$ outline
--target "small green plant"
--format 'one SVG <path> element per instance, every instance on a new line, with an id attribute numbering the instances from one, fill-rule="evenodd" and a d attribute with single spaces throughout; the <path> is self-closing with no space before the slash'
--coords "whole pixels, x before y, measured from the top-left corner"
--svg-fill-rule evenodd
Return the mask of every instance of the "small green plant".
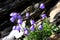
<path id="1" fill-rule="evenodd" d="M 57 31 L 58 29 L 55 24 L 50 24 L 49 20 L 48 19 L 49 18 L 44 19 L 42 22 L 42 24 L 40 24 L 40 29 L 39 26 L 36 26 L 35 30 L 31 32 L 28 33 L 30 34 L 23 39 L 25 40 L 46 40 L 46 38 L 47 38 L 51 35 L 55 33 L 54 31 Z"/>

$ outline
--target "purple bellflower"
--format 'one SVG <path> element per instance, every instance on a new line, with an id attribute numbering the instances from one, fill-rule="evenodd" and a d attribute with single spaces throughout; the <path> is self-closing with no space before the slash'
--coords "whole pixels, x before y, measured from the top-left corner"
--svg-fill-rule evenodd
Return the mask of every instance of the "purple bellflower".
<path id="1" fill-rule="evenodd" d="M 28 11 L 26 14 L 26 18 L 29 18 L 30 15 Z"/>
<path id="2" fill-rule="evenodd" d="M 20 26 L 16 26 L 16 30 L 20 31 L 21 27 L 20 29 Z"/>
<path id="3" fill-rule="evenodd" d="M 44 27 L 40 24 L 38 28 L 38 29 L 42 30 L 43 28 Z"/>
<path id="4" fill-rule="evenodd" d="M 45 7 L 44 3 L 41 3 L 39 8 L 42 9 L 46 8 Z"/>
<path id="5" fill-rule="evenodd" d="M 28 35 L 28 30 L 26 29 L 24 29 L 24 34 L 27 35 Z"/>
<path id="6" fill-rule="evenodd" d="M 11 13 L 10 16 L 13 16 L 14 14 L 15 13 Z"/>
<path id="7" fill-rule="evenodd" d="M 21 28 L 20 27 L 20 26 L 16 25 L 18 26 L 13 26 L 13 30 L 18 30 L 19 32 Z"/>
<path id="8" fill-rule="evenodd" d="M 30 21 L 30 22 L 32 26 L 35 22 L 32 18 Z"/>
<path id="9" fill-rule="evenodd" d="M 33 24 L 30 28 L 31 31 L 34 31 L 34 26 Z"/>
<path id="10" fill-rule="evenodd" d="M 16 26 L 12 26 L 14 27 L 11 29 L 16 30 Z"/>
<path id="11" fill-rule="evenodd" d="M 15 20 L 14 17 L 11 17 L 10 20 L 12 22 L 16 21 Z"/>
<path id="12" fill-rule="evenodd" d="M 17 22 L 18 24 L 22 24 L 22 19 L 18 19 Z"/>
<path id="13" fill-rule="evenodd" d="M 15 18 L 17 17 L 17 13 L 15 12 L 13 12 L 9 15 Z"/>
<path id="14" fill-rule="evenodd" d="M 17 15 L 17 19 L 22 19 L 21 15 Z"/>
<path id="15" fill-rule="evenodd" d="M 46 14 L 43 14 L 41 15 L 42 19 L 46 18 Z"/>

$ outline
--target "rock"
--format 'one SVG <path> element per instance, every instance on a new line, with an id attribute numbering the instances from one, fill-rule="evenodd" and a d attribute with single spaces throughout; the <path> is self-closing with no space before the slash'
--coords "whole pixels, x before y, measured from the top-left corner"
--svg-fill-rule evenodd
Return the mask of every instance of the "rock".
<path id="1" fill-rule="evenodd" d="M 51 11 L 49 17 L 50 15 L 50 22 L 53 22 L 56 18 L 54 20 L 55 15 L 56 16 L 58 17 L 57 13 L 60 12 L 60 2 L 58 2 L 55 6 L 55 8 Z"/>

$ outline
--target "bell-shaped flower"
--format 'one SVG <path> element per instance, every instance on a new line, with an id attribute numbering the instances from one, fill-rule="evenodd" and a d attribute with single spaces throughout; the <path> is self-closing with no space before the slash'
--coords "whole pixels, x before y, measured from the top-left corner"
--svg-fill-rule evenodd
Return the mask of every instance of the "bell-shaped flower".
<path id="1" fill-rule="evenodd" d="M 13 26 L 12 30 L 16 30 L 16 26 Z"/>
<path id="2" fill-rule="evenodd" d="M 17 27 L 16 25 L 16 30 L 20 31 L 20 29 L 21 29 L 19 25 Z"/>
<path id="3" fill-rule="evenodd" d="M 31 26 L 32 25 L 36 22 L 32 19 L 30 21 Z"/>
<path id="4" fill-rule="evenodd" d="M 15 12 L 13 12 L 9 15 L 15 18 L 17 17 L 17 13 Z"/>
<path id="5" fill-rule="evenodd" d="M 17 19 L 22 19 L 22 16 L 21 15 L 17 15 Z"/>
<path id="6" fill-rule="evenodd" d="M 47 17 L 46 14 L 43 14 L 41 15 L 42 19 L 43 19 Z"/>
<path id="7" fill-rule="evenodd" d="M 10 16 L 13 16 L 14 14 L 15 13 L 11 13 Z"/>
<path id="8" fill-rule="evenodd" d="M 18 19 L 17 22 L 18 24 L 22 24 L 22 19 Z"/>
<path id="9" fill-rule="evenodd" d="M 28 31 L 25 27 L 24 32 L 25 33 L 23 34 L 28 35 Z"/>
<path id="10" fill-rule="evenodd" d="M 26 18 L 28 19 L 30 15 L 30 13 L 28 11 L 26 14 Z"/>
<path id="11" fill-rule="evenodd" d="M 44 3 L 41 3 L 39 8 L 42 9 L 46 8 L 45 7 Z"/>
<path id="12" fill-rule="evenodd" d="M 20 31 L 20 29 L 21 29 L 19 25 L 15 26 L 13 26 L 13 30 L 17 30 Z"/>
<path id="13" fill-rule="evenodd" d="M 43 28 L 44 27 L 40 24 L 38 28 L 38 29 L 42 30 Z"/>
<path id="14" fill-rule="evenodd" d="M 33 24 L 30 28 L 31 31 L 34 31 L 34 26 Z"/>
<path id="15" fill-rule="evenodd" d="M 14 16 L 13 18 L 12 16 L 10 19 L 11 22 L 14 22 L 15 20 Z"/>

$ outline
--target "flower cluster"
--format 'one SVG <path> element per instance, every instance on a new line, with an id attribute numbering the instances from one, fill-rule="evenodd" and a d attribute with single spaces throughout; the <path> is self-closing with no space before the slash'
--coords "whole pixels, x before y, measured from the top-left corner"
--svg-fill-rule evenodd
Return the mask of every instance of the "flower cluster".
<path id="1" fill-rule="evenodd" d="M 25 26 L 26 24 L 23 20 L 21 14 L 20 16 L 17 12 L 13 12 L 9 15 L 11 16 L 10 21 L 13 22 L 17 22 L 17 25 L 15 26 L 13 26 L 12 30 L 16 30 L 19 31 L 18 34 L 22 32 L 20 31 L 24 32 L 25 35 L 28 35 L 28 30 Z M 29 18 L 30 14 L 27 12 L 26 14 L 26 18 Z M 16 37 L 16 36 L 15 35 L 15 37 Z"/>
<path id="2" fill-rule="evenodd" d="M 13 26 L 13 30 L 17 30 L 20 31 L 23 27 L 24 24 L 24 34 L 28 35 L 28 30 L 29 29 L 25 28 L 25 25 L 27 24 L 23 23 L 22 16 L 17 13 L 18 12 L 13 12 L 9 15 L 11 16 L 10 21 L 13 22 L 17 20 L 17 24 L 19 24 L 17 26 Z M 30 29 L 32 31 L 36 30 L 35 29 L 35 25 L 34 27 L 35 22 L 32 18 L 30 21 L 31 26 Z M 46 16 L 46 14 L 44 14 L 42 15 L 41 16 L 43 20 Z M 27 11 L 26 16 L 27 19 L 30 15 Z M 43 26 L 42 28 L 42 24 L 41 26 L 40 24 L 38 28 L 41 30 L 42 30 Z"/>
<path id="3" fill-rule="evenodd" d="M 31 31 L 27 37 L 24 38 L 27 38 L 23 40 L 47 40 L 45 39 L 55 33 L 54 30 L 57 31 L 58 29 L 56 26 L 55 24 L 55 26 L 53 25 L 48 24 L 49 21 L 48 20 L 44 20 L 47 19 L 46 16 L 46 14 L 42 14 L 41 16 L 43 20 L 44 19 L 43 21 L 42 22 L 40 25 L 35 27 L 34 24 L 35 24 L 34 20 L 29 22 L 32 24 L 30 28 L 30 29 L 32 32 Z M 48 22 L 45 22 L 46 21 Z M 53 30 L 52 31 L 52 29 L 53 29 Z"/>
<path id="4" fill-rule="evenodd" d="M 35 27 L 34 26 L 35 22 L 32 18 L 30 21 L 31 26 L 30 29 L 32 31 L 34 31 Z M 41 23 L 38 28 L 40 30 L 44 29 L 43 28 L 43 25 Z M 44 19 L 46 18 L 46 14 L 42 14 L 41 16 L 43 20 Z"/>
<path id="5" fill-rule="evenodd" d="M 25 27 L 26 25 L 26 23 L 24 23 L 23 18 L 20 14 L 16 12 L 13 12 L 9 15 L 11 16 L 10 21 L 13 22 L 17 22 L 17 25 L 15 26 L 13 26 L 12 30 L 16 30 L 17 33 L 14 34 L 17 34 L 19 35 L 14 35 L 16 36 L 14 37 L 19 38 L 19 36 L 17 36 L 20 35 L 20 33 L 24 33 L 20 36 L 20 38 L 23 34 L 28 35 L 29 35 L 29 30 L 33 32 L 35 31 L 35 28 L 36 30 L 34 23 L 35 25 L 35 20 L 31 19 L 30 20 L 31 27 L 30 25 L 29 29 Z M 42 2 L 39 7 L 40 9 L 44 9 L 45 7 L 45 6 Z M 26 12 L 26 15 L 25 15 L 27 19 L 30 17 L 30 13 L 28 12 Z M 42 30 L 43 28 L 44 27 L 40 24 L 38 27 L 39 30 Z M 44 19 L 46 18 L 46 14 L 42 14 L 41 16 L 43 20 Z"/>
<path id="6" fill-rule="evenodd" d="M 29 21 L 31 26 L 28 28 L 26 27 L 26 23 L 23 21 L 24 20 L 23 17 L 18 13 L 17 12 L 13 12 L 10 15 L 12 17 L 10 19 L 11 22 L 17 22 L 17 25 L 14 25 L 13 27 L 12 30 L 14 30 L 15 35 L 14 35 L 17 38 L 21 37 L 22 35 L 27 35 L 27 40 L 45 40 L 47 36 L 50 36 L 53 33 L 53 30 L 52 29 L 54 29 L 56 31 L 57 29 L 54 29 L 56 26 L 52 26 L 53 28 L 51 28 L 51 25 L 50 24 L 48 24 L 48 20 L 44 20 L 47 19 L 47 17 L 46 14 L 42 14 L 40 16 L 42 20 L 42 23 L 41 24 L 35 26 L 36 23 L 35 23 L 35 20 L 34 19 L 29 19 L 30 18 L 30 12 L 26 12 L 26 15 L 24 17 L 26 17 L 26 19 L 28 19 L 28 21 Z M 40 4 L 39 8 L 43 10 L 45 9 L 45 6 L 44 3 L 42 3 Z M 25 20 L 26 21 L 26 20 Z M 47 22 L 46 21 L 47 21 Z M 28 26 L 29 26 L 29 25 Z M 30 39 L 29 39 L 30 38 Z"/>
<path id="7" fill-rule="evenodd" d="M 13 30 L 18 30 L 19 31 L 21 29 L 20 26 L 13 26 Z"/>
<path id="8" fill-rule="evenodd" d="M 13 12 L 9 15 L 11 16 L 10 20 L 11 22 L 15 22 L 16 19 L 21 19 L 22 18 L 21 15 L 20 16 L 17 12 Z"/>

